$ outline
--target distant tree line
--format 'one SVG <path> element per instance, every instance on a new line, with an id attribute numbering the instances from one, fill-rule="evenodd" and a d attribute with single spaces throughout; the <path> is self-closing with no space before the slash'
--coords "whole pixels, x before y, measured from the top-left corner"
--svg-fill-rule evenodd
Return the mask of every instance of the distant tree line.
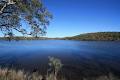
<path id="1" fill-rule="evenodd" d="M 101 41 L 109 41 L 107 40 L 112 41 L 120 41 L 120 32 L 99 32 L 95 33 L 88 33 L 75 36 L 71 37 L 66 37 L 62 39 L 73 40 L 86 40 L 87 41 L 92 40 L 95 41 L 93 40 L 97 41 L 95 40 L 99 41 L 103 40 Z"/>
<path id="2" fill-rule="evenodd" d="M 46 37 L 26 37 L 20 36 L 22 37 L 19 36 L 15 36 L 11 39 L 16 41 L 23 40 L 44 40 L 49 38 Z M 12 40 L 9 40 L 9 37 L 0 37 L 0 40 L 4 40 L 10 41 Z"/>

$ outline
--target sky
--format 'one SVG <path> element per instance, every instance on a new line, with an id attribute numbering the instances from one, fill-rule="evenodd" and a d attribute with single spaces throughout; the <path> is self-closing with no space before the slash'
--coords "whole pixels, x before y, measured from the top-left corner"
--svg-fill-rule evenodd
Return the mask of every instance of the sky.
<path id="1" fill-rule="evenodd" d="M 51 20 L 50 24 L 47 29 L 47 33 L 45 37 L 52 37 L 50 38 L 59 37 L 66 37 L 73 36 L 85 33 L 98 32 L 111 31 L 109 32 L 115 31 L 120 32 L 120 0 L 42 0 L 44 5 L 53 15 L 53 19 Z M 27 28 L 27 26 L 23 21 L 25 27 Z M 19 33 L 16 34 L 20 35 Z M 2 35 L 1 32 L 0 35 Z"/>
<path id="2" fill-rule="evenodd" d="M 113 31 L 120 31 L 120 0 L 43 0 L 43 2 L 44 4 L 53 15 L 53 19 L 52 19 L 50 24 L 47 29 L 47 37 L 61 37 L 72 36 L 85 33 L 96 32 Z"/>

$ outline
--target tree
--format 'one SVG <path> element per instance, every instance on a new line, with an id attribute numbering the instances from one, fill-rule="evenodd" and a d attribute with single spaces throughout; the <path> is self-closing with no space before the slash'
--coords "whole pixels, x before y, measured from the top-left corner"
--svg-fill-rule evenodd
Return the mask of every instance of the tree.
<path id="1" fill-rule="evenodd" d="M 50 20 L 51 20 L 52 16 L 48 10 L 44 7 L 41 0 L 0 0 L 0 31 L 5 35 L 3 36 L 13 37 L 15 35 L 14 32 L 15 31 L 17 31 L 23 34 L 24 35 L 30 35 L 35 37 L 39 37 L 38 36 L 46 34 L 46 28 L 49 24 Z M 29 30 L 25 29 L 24 28 L 24 27 L 21 22 L 23 19 L 24 21 L 24 22 L 28 23 L 30 27 L 30 29 Z"/>

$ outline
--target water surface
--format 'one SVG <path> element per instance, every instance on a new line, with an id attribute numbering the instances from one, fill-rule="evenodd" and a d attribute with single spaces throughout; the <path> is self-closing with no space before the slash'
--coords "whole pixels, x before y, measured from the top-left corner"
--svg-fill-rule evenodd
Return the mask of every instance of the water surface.
<path id="1" fill-rule="evenodd" d="M 120 75 L 120 42 L 116 42 L 94 41 L 79 41 L 61 40 L 41 40 L 27 41 L 23 40 L 25 41 L 10 41 L 12 42 L 4 41 L 0 41 L 0 65 L 3 66 L 14 67 L 26 70 L 31 70 L 36 69 L 40 71 L 41 73 L 45 74 L 48 67 L 48 56 L 53 56 L 58 58 L 61 59 L 62 63 L 64 64 L 63 69 L 64 74 L 66 73 L 70 73 L 67 75 L 73 75 L 76 77 L 80 75 L 88 76 L 89 75 L 93 76 L 91 75 L 105 74 L 111 72 L 115 73 L 118 75 Z"/>

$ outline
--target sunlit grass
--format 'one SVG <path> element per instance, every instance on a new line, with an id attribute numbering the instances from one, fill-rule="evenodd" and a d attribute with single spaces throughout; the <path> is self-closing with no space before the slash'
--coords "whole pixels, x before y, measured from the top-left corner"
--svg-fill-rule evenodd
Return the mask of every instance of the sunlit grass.
<path id="1" fill-rule="evenodd" d="M 53 57 L 49 57 L 49 63 L 50 69 L 46 70 L 47 72 L 47 74 L 45 75 L 43 75 L 39 74 L 36 70 L 36 72 L 32 72 L 32 73 L 24 71 L 25 70 L 19 70 L 4 68 L 0 68 L 0 80 L 69 80 L 65 75 L 61 74 L 60 73 L 61 78 L 58 78 L 58 73 L 61 69 L 63 65 L 64 66 L 59 59 Z M 79 79 L 76 80 L 120 80 L 120 78 L 118 78 L 111 73 L 107 74 L 109 75 L 103 75 L 96 77 L 86 77 Z M 72 78 L 73 76 L 71 75 L 70 77 Z M 70 80 L 72 80 L 71 78 Z"/>
<path id="2" fill-rule="evenodd" d="M 26 73 L 25 71 L 21 70 L 16 71 L 16 70 L 4 68 L 0 68 L 0 80 L 42 80 L 43 77 L 37 73 Z"/>
<path id="3" fill-rule="evenodd" d="M 22 70 L 18 70 L 18 71 L 13 69 L 1 68 L 0 69 L 0 80 L 59 80 L 61 79 L 56 79 L 54 74 L 50 73 L 52 74 L 49 74 L 49 76 L 46 75 L 44 79 L 43 76 L 36 72 L 32 73 L 28 73 Z M 107 76 L 103 75 L 105 76 L 100 76 L 96 78 L 97 77 L 93 78 L 83 78 L 83 80 L 120 80 L 120 79 L 119 79 L 112 74 L 111 73 Z M 64 78 L 63 78 L 62 80 L 68 80 Z"/>

